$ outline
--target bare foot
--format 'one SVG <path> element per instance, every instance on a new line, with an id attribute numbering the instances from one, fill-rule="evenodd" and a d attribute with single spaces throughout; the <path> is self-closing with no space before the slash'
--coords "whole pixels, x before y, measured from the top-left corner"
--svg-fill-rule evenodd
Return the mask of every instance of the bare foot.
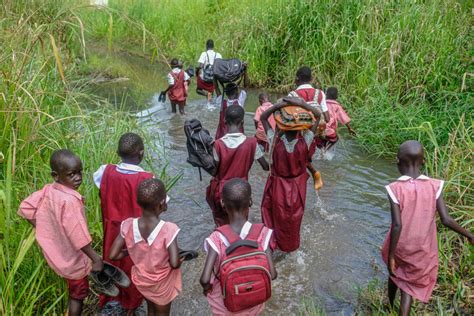
<path id="1" fill-rule="evenodd" d="M 317 191 L 318 191 L 323 187 L 323 183 L 322 179 L 321 174 L 319 171 L 315 171 L 313 174 L 314 185 L 314 189 Z"/>

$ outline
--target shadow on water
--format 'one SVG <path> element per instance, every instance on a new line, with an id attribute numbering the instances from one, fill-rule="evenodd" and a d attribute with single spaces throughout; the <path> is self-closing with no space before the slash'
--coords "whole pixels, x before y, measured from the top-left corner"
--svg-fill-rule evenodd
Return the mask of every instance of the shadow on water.
<path id="1" fill-rule="evenodd" d="M 341 139 L 335 149 L 322 155 L 317 153 L 315 164 L 322 172 L 325 186 L 317 195 L 311 187 L 312 181 L 308 182 L 307 204 L 301 231 L 302 243 L 299 250 L 289 255 L 276 254 L 276 265 L 279 278 L 273 282 L 273 298 L 267 303 L 264 315 L 297 315 L 304 298 L 314 300 L 329 314 L 351 315 L 357 299 L 357 290 L 372 279 L 386 276 L 379 254 L 379 249 L 389 225 L 390 218 L 383 186 L 396 176 L 396 170 L 386 161 L 369 157 L 353 140 L 348 139 L 342 128 Z M 186 162 L 187 155 L 183 125 L 185 119 L 196 117 L 214 134 L 217 125 L 219 112 L 217 108 L 209 109 L 205 101 L 192 92 L 186 110 L 188 114 L 184 117 L 170 113 L 169 104 L 158 103 L 158 92 L 166 86 L 164 69 L 158 71 L 162 76 L 155 78 L 157 85 L 154 91 L 142 91 L 138 99 L 133 96 L 135 82 L 128 81 L 117 84 L 104 84 L 96 86 L 95 91 L 115 102 L 128 94 L 122 92 L 129 90 L 133 94 L 128 96 L 133 109 L 154 108 L 154 114 L 140 119 L 148 128 L 151 135 L 160 135 L 170 162 L 169 172 L 175 174 L 182 173 L 183 177 L 170 192 L 172 199 L 164 219 L 177 223 L 180 227 L 179 243 L 182 248 L 202 249 L 203 240 L 214 230 L 212 216 L 205 199 L 205 191 L 210 179 L 207 174 L 203 174 L 203 182 L 199 181 L 198 171 Z M 206 255 L 201 251 L 200 259 L 183 265 L 183 292 L 173 304 L 172 315 L 208 315 L 210 311 L 198 283 Z M 254 204 L 251 209 L 250 221 L 261 222 L 259 207 L 267 174 L 255 163 L 250 173 Z M 150 65 L 138 58 L 118 56 L 125 63 L 133 63 L 135 71 L 149 72 Z M 246 111 L 256 107 L 258 91 L 250 90 Z M 254 129 L 251 113 L 246 113 L 245 128 L 247 135 L 253 135 Z M 277 96 L 272 95 L 273 102 Z M 193 82 L 191 89 L 196 88 Z"/>

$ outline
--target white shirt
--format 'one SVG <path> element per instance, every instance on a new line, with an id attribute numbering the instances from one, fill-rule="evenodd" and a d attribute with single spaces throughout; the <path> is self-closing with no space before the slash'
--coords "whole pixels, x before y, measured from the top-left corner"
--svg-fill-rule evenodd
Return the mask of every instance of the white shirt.
<path id="1" fill-rule="evenodd" d="M 233 149 L 238 147 L 248 138 L 242 133 L 228 133 L 221 138 L 220 138 L 223 142 L 226 147 Z M 258 144 L 256 146 L 255 156 L 254 154 L 254 159 L 257 160 L 264 156 L 264 153 Z M 214 148 L 213 151 L 213 156 L 215 161 L 219 161 L 220 158 Z"/>
<path id="2" fill-rule="evenodd" d="M 305 89 L 314 89 L 314 87 L 310 84 L 305 84 L 298 86 L 295 91 L 291 91 L 287 96 L 291 97 L 302 98 L 297 94 L 296 90 Z M 323 112 L 327 112 L 328 108 L 326 102 L 326 98 L 325 93 L 321 90 L 317 89 L 315 90 L 321 91 L 322 97 L 321 103 L 319 104 L 321 107 L 321 111 Z M 309 104 L 313 106 L 319 105 L 318 104 L 318 93 L 315 93 L 314 99 L 313 102 L 306 102 Z"/>
<path id="3" fill-rule="evenodd" d="M 243 108 L 244 108 L 247 96 L 247 92 L 245 90 L 241 90 L 239 95 L 238 99 L 236 99 L 238 104 Z M 216 98 L 216 104 L 220 105 L 222 102 L 222 95 L 220 95 L 220 96 Z M 228 99 L 228 104 L 231 102 L 235 101 L 235 99 Z"/>
<path id="4" fill-rule="evenodd" d="M 173 74 L 169 73 L 167 75 L 168 84 L 170 85 L 174 85 L 175 83 L 175 78 L 171 75 Z M 177 68 L 173 68 L 172 71 L 174 74 L 178 75 L 182 70 L 183 69 Z M 184 71 L 184 81 L 188 81 L 190 78 L 188 74 Z"/>
<path id="5" fill-rule="evenodd" d="M 140 166 L 131 164 L 123 163 L 123 162 L 117 165 L 116 166 L 116 170 L 121 173 L 126 174 L 135 174 L 139 172 L 144 172 L 144 171 Z M 102 165 L 93 175 L 94 182 L 96 186 L 100 189 L 100 186 L 103 175 L 107 166 L 108 165 Z"/>
<path id="6" fill-rule="evenodd" d="M 218 53 L 211 49 L 201 53 L 201 54 L 198 61 L 199 64 L 203 64 L 203 68 L 204 67 L 208 64 L 213 65 L 216 58 L 217 59 L 222 59 L 222 57 L 220 53 Z M 202 80 L 203 78 L 203 71 L 200 71 L 199 75 Z"/>

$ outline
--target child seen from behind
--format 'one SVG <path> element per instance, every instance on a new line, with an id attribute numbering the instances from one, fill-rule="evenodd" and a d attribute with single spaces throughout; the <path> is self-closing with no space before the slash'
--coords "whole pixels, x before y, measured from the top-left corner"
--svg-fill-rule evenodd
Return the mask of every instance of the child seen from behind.
<path id="1" fill-rule="evenodd" d="M 171 70 L 167 76 L 168 86 L 166 90 L 161 93 L 160 97 L 164 98 L 164 96 L 167 92 L 171 103 L 172 113 L 176 113 L 177 105 L 181 115 L 185 115 L 185 110 L 188 87 L 190 80 L 190 78 L 186 71 L 182 70 L 183 65 L 179 61 L 177 58 L 173 58 L 170 63 Z"/>
<path id="2" fill-rule="evenodd" d="M 438 272 L 438 248 L 436 222 L 436 211 L 439 215 L 442 224 L 452 230 L 469 239 L 470 244 L 474 244 L 474 235 L 462 227 L 448 215 L 442 194 L 444 181 L 430 178 L 420 173 L 420 169 L 424 163 L 424 151 L 422 146 L 418 141 L 410 140 L 401 144 L 397 156 L 397 163 L 398 169 L 402 176 L 392 183 L 386 186 L 391 209 L 392 223 L 382 248 L 382 256 L 388 268 L 389 273 L 388 288 L 389 305 L 393 306 L 396 293 L 399 288 L 401 294 L 399 315 L 409 315 L 413 299 L 414 298 L 427 303 L 436 284 Z"/>
<path id="3" fill-rule="evenodd" d="M 269 100 L 268 94 L 264 92 L 259 94 L 259 102 L 260 104 L 256 111 L 254 116 L 254 120 L 256 131 L 255 136 L 259 145 L 263 148 L 265 152 L 268 152 L 270 145 L 266 136 L 265 131 L 261 122 L 261 114 L 273 105 Z M 269 116 L 269 122 L 273 130 L 275 130 L 276 124 L 273 116 Z"/>

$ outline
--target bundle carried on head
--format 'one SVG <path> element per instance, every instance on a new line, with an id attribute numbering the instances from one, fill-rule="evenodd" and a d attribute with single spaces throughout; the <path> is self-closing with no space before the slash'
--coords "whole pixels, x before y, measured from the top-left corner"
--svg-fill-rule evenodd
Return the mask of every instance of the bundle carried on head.
<path id="1" fill-rule="evenodd" d="M 284 107 L 274 113 L 275 122 L 280 130 L 286 131 L 290 131 L 303 130 L 310 129 L 313 125 L 315 121 L 315 117 L 311 112 L 304 109 L 299 106 L 295 105 L 291 105 Z"/>

